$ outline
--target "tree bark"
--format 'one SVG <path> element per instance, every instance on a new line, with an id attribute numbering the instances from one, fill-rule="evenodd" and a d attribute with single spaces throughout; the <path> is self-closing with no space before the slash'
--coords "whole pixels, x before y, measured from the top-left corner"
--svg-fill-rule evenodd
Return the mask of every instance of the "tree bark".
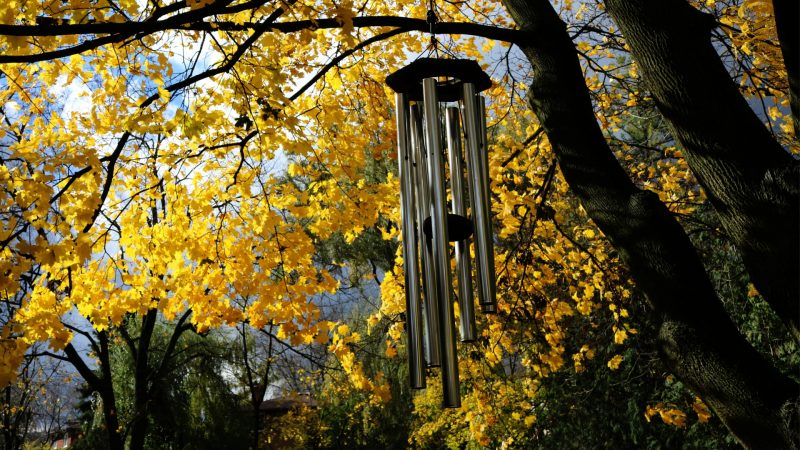
<path id="1" fill-rule="evenodd" d="M 143 450 L 149 422 L 149 414 L 150 390 L 151 382 L 156 383 L 162 380 L 151 380 L 152 371 L 150 367 L 149 353 L 152 335 L 157 318 L 157 309 L 150 309 L 142 321 L 142 327 L 138 341 L 137 353 L 131 355 L 134 361 L 134 407 L 135 415 L 131 426 L 129 450 Z"/>
<path id="2" fill-rule="evenodd" d="M 89 377 L 83 373 L 82 374 L 85 380 L 95 380 L 96 386 L 94 387 L 99 393 L 102 400 L 104 417 L 110 450 L 124 450 L 124 442 L 119 431 L 120 429 L 116 405 L 116 398 L 113 389 L 113 385 L 110 362 L 110 356 L 108 336 L 105 330 L 97 333 L 100 349 L 100 353 L 97 355 L 100 361 L 99 367 L 101 371 L 102 377 Z M 68 345 L 67 349 L 72 348 Z"/>
<path id="3" fill-rule="evenodd" d="M 800 29 L 800 4 L 795 0 L 772 0 L 775 19 L 776 29 L 783 57 L 788 79 L 790 105 L 795 135 L 795 139 L 800 140 Z"/>
<path id="4" fill-rule="evenodd" d="M 65 347 L 65 354 L 70 362 L 89 386 L 92 391 L 98 392 L 102 400 L 103 414 L 110 450 L 124 450 L 124 443 L 119 432 L 119 423 L 117 415 L 116 402 L 112 381 L 110 364 L 110 358 L 107 333 L 105 331 L 97 332 L 97 341 L 89 339 L 99 361 L 100 376 L 98 376 L 84 361 L 77 350 L 71 343 Z"/>
<path id="5" fill-rule="evenodd" d="M 766 300 L 790 328 L 796 337 L 800 337 L 800 165 L 774 138 L 746 102 L 711 44 L 710 33 L 716 23 L 711 16 L 701 13 L 682 0 L 648 1 L 607 0 L 606 4 L 609 12 L 623 33 L 656 105 L 683 149 L 687 161 L 715 208 L 725 230 L 740 251 L 752 282 Z"/>
<path id="6" fill-rule="evenodd" d="M 784 413 L 786 405 L 795 402 L 799 387 L 760 356 L 738 332 L 722 306 L 696 252 L 682 228 L 654 193 L 637 189 L 614 157 L 595 119 L 589 95 L 574 46 L 557 14 L 547 0 L 503 0 L 520 29 L 528 36 L 520 45 L 532 65 L 533 71 L 530 87 L 530 104 L 547 134 L 564 176 L 590 216 L 620 252 L 636 282 L 651 304 L 659 327 L 659 343 L 663 361 L 671 371 L 709 404 L 737 438 L 748 448 L 793 448 L 796 444 L 793 429 Z"/>

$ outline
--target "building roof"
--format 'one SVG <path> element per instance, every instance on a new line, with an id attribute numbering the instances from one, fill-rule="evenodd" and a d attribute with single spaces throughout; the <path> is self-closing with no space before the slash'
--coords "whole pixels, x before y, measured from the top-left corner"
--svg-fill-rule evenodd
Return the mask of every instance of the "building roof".
<path id="1" fill-rule="evenodd" d="M 283 397 L 275 398 L 263 401 L 258 409 L 264 413 L 271 414 L 283 412 L 286 412 L 292 409 L 304 407 L 315 408 L 317 407 L 317 402 L 307 395 L 300 395 L 302 396 Z"/>

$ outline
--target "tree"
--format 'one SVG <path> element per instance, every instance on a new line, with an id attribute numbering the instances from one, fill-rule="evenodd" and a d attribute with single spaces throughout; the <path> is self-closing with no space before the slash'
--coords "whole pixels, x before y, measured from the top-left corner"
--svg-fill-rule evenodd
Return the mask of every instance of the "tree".
<path id="1" fill-rule="evenodd" d="M 186 334 L 175 345 L 177 353 L 167 360 L 168 367 L 165 374 L 169 382 L 163 382 L 153 376 L 155 370 L 151 367 L 149 372 L 153 378 L 147 397 L 147 408 L 143 409 L 137 398 L 141 396 L 135 384 L 138 363 L 123 338 L 112 339 L 109 350 L 109 365 L 106 370 L 112 374 L 113 397 L 120 438 L 131 446 L 136 442 L 131 435 L 136 432 L 141 433 L 142 447 L 150 449 L 171 448 L 219 448 L 226 445 L 235 448 L 245 448 L 248 425 L 242 403 L 234 391 L 232 383 L 225 376 L 230 356 L 229 341 L 221 332 L 206 336 Z M 82 390 L 80 407 L 83 417 L 83 437 L 79 442 L 80 448 L 110 448 L 108 441 L 116 436 L 108 432 L 106 422 L 107 409 L 103 403 L 110 397 L 101 395 L 91 384 L 86 383 Z M 150 348 L 151 364 L 167 351 L 172 337 L 171 323 L 157 323 L 154 327 Z M 137 324 L 130 323 L 127 330 L 131 335 L 138 335 Z M 134 425 L 142 421 L 148 423 L 143 432 Z"/>
<path id="2" fill-rule="evenodd" d="M 687 236 L 661 202 L 649 192 L 636 189 L 614 159 L 594 119 L 583 85 L 583 78 L 567 34 L 554 30 L 563 26 L 552 9 L 522 2 L 508 6 L 518 23 L 533 36 L 547 34 L 553 38 L 521 45 L 534 66 L 531 101 L 558 155 L 562 172 L 594 221 L 614 241 L 661 320 L 659 331 L 663 357 L 671 370 L 710 404 L 743 445 L 762 448 L 795 446 L 797 385 L 763 360 L 732 326 Z M 608 8 L 624 32 L 655 101 L 687 155 L 687 160 L 717 209 L 722 224 L 739 248 L 754 284 L 789 327 L 797 327 L 798 221 L 797 163 L 764 128 L 740 96 L 715 53 L 708 37 L 713 21 L 688 5 L 677 2 L 666 9 L 642 3 L 629 7 L 609 1 Z M 757 158 L 752 156 L 753 148 L 764 149 Z M 769 243 L 775 238 L 789 244 Z M 731 136 L 730 128 L 743 134 Z"/>
<path id="3" fill-rule="evenodd" d="M 64 371 L 64 365 L 59 362 L 35 357 L 27 357 L 20 368 L 16 381 L 6 386 L 2 393 L 2 434 L 0 440 L 4 449 L 11 450 L 21 449 L 26 442 L 43 442 L 50 443 L 52 439 L 67 428 L 68 422 L 75 418 L 71 414 L 71 401 L 75 387 L 71 380 L 75 375 Z"/>
<path id="4" fill-rule="evenodd" d="M 16 107 L 5 111 L 3 211 L 7 222 L 1 241 L 4 292 L 17 292 L 22 279 L 37 280 L 4 333 L 10 363 L 26 348 L 16 343 L 49 340 L 54 348 L 70 350 L 70 335 L 58 319 L 74 307 L 98 327 L 117 326 L 126 313 L 184 315 L 198 331 L 246 320 L 257 329 L 272 323 L 297 342 L 333 339 L 333 350 L 356 385 L 374 389 L 348 351 L 346 336 L 332 332 L 308 296 L 337 289 L 331 274 L 309 262 L 314 242 L 340 232 L 348 242 L 377 222 L 381 211 L 396 211 L 396 179 L 373 184 L 362 179 L 366 147 L 377 157 L 391 157 L 392 130 L 382 78 L 421 46 L 409 32 L 430 30 L 427 21 L 394 16 L 400 8 L 409 17 L 424 17 L 420 6 L 373 4 L 187 0 L 170 3 L 88 3 L 76 0 L 42 10 L 8 4 L 0 9 L 5 98 Z M 686 233 L 659 195 L 633 183 L 609 145 L 617 136 L 621 96 L 653 103 L 669 127 L 671 136 L 714 207 L 723 229 L 740 253 L 753 285 L 798 339 L 799 206 L 796 134 L 765 127 L 746 101 L 765 94 L 787 104 L 768 113 L 785 122 L 798 122 L 797 5 L 775 0 L 773 13 L 762 3 L 690 5 L 683 1 L 559 4 L 562 14 L 578 26 L 571 30 L 548 1 L 506 0 L 507 13 L 480 2 L 440 5 L 436 33 L 482 37 L 517 45 L 532 70 L 521 83 L 515 78 L 513 52 L 502 52 L 507 70 L 492 95 L 491 113 L 498 124 L 522 118 L 519 89 L 526 93 L 535 118 L 522 145 L 495 145 L 493 187 L 503 187 L 503 176 L 546 175 L 548 164 L 517 166 L 515 159 L 544 134 L 548 141 L 536 147 L 555 155 L 563 177 L 595 225 L 609 238 L 652 308 L 663 362 L 676 377 L 702 397 L 743 445 L 758 448 L 796 448 L 798 384 L 755 351 L 732 323 Z M 520 224 L 520 206 L 536 210 L 535 223 L 544 223 L 552 206 L 530 186 L 504 192 L 497 216 L 509 230 Z M 557 323 L 574 307 L 568 302 L 543 296 L 554 309 L 546 358 L 554 371 L 563 363 Z M 76 80 L 94 89 L 89 110 L 70 115 L 56 97 Z M 268 165 L 281 152 L 311 163 L 288 165 L 289 174 L 308 176 L 308 186 L 277 184 Z M 395 313 L 401 296 L 400 273 L 389 272 L 381 287 L 385 313 Z M 456 36 L 439 44 L 486 61 L 494 58 L 469 37 Z M 577 298 L 574 308 L 590 316 L 605 299 L 587 294 Z M 626 72 L 605 69 L 607 60 L 627 52 L 634 63 Z M 709 35 L 719 26 L 731 33 L 717 45 L 732 45 L 734 52 L 717 51 Z M 244 312 L 230 305 L 229 297 L 259 295 Z M 638 71 L 647 91 L 625 90 Z M 178 54 L 191 43 L 198 50 L 183 61 Z M 525 271 L 508 273 L 508 280 L 526 280 Z M 496 137 L 501 144 L 515 138 L 507 134 Z M 302 224 L 285 220 L 289 216 L 306 218 Z M 511 265 L 520 253 L 497 263 Z M 583 284 L 586 275 L 569 268 Z M 613 330 L 624 341 L 625 327 Z"/>
<path id="5" fill-rule="evenodd" d="M 143 317 L 129 315 L 123 323 L 108 330 L 96 331 L 84 331 L 72 325 L 71 330 L 80 334 L 88 343 L 90 356 L 95 358 L 97 368 L 92 367 L 82 352 L 71 343 L 66 346 L 63 355 L 47 351 L 34 355 L 42 358 L 48 357 L 71 364 L 84 381 L 86 398 L 93 399 L 98 396 L 99 411 L 95 412 L 102 416 L 100 429 L 106 434 L 105 441 L 110 448 L 122 447 L 127 440 L 133 448 L 143 448 L 150 428 L 150 421 L 154 413 L 161 411 L 169 414 L 181 399 L 176 397 L 179 386 L 168 381 L 182 373 L 188 376 L 183 370 L 197 358 L 208 357 L 207 344 L 190 339 L 189 327 L 184 324 L 186 317 L 176 323 L 161 323 L 154 310 Z M 212 367 L 213 360 L 209 359 L 204 367 Z"/>

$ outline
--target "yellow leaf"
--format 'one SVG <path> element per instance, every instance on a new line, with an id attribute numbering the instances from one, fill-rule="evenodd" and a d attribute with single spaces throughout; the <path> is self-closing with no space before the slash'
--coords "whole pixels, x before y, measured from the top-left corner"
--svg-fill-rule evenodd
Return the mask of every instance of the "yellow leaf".
<path id="1" fill-rule="evenodd" d="M 612 370 L 617 370 L 619 367 L 624 358 L 620 355 L 616 355 L 610 359 L 607 363 L 607 366 Z"/>

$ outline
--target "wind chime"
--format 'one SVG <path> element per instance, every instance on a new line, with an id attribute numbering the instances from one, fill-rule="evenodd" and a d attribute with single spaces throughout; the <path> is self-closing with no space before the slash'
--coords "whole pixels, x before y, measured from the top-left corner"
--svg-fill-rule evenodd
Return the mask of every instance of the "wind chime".
<path id="1" fill-rule="evenodd" d="M 470 243 L 471 236 L 475 244 L 478 302 L 483 313 L 496 313 L 494 259 L 493 250 L 484 98 L 479 93 L 491 87 L 491 80 L 474 60 L 421 58 L 387 77 L 386 83 L 395 91 L 404 266 L 405 272 L 409 371 L 412 389 L 426 388 L 425 367 L 442 367 L 443 407 L 461 407 L 454 319 L 454 300 L 449 243 L 454 242 L 460 317 L 459 328 L 461 342 L 473 342 L 476 338 Z M 446 163 L 448 167 L 449 181 L 445 174 Z"/>

